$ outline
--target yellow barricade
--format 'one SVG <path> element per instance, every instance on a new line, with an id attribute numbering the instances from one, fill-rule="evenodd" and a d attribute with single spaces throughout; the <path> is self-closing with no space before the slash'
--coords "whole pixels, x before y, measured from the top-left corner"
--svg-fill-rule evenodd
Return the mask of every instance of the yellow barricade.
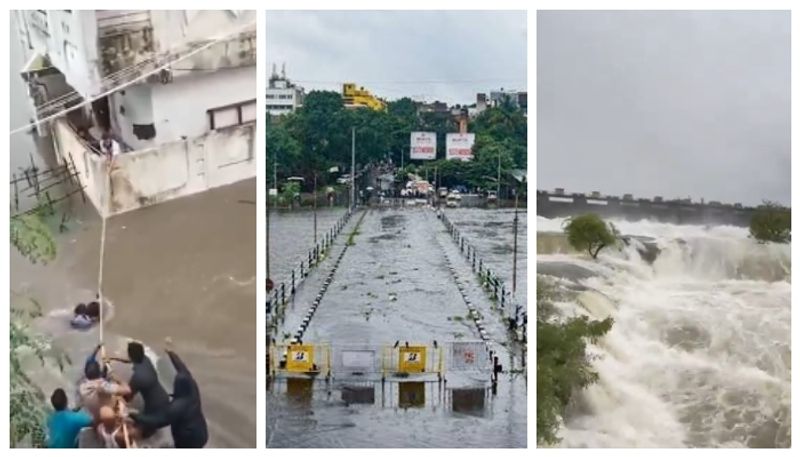
<path id="1" fill-rule="evenodd" d="M 427 356 L 427 347 L 422 346 L 399 347 L 398 372 L 403 373 L 420 373 L 425 372 Z"/>
<path id="2" fill-rule="evenodd" d="M 302 345 L 291 345 L 287 348 L 286 369 L 288 372 L 297 373 L 306 373 L 315 371 L 314 356 L 314 345 L 304 344 Z"/>

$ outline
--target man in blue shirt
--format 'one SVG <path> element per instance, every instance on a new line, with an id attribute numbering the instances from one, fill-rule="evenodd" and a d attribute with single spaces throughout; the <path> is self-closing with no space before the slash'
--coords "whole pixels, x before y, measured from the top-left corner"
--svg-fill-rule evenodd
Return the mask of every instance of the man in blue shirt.
<path id="1" fill-rule="evenodd" d="M 93 425 L 93 420 L 91 416 L 84 412 L 72 411 L 67 408 L 68 401 L 65 391 L 58 387 L 51 396 L 51 403 L 55 410 L 50 416 L 47 421 L 48 438 L 47 443 L 47 448 L 77 448 L 77 440 L 80 429 Z"/>

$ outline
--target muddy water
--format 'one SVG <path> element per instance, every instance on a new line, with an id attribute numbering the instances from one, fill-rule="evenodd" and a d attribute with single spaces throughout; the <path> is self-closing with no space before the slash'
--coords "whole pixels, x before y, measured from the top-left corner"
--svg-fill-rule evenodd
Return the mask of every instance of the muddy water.
<path id="1" fill-rule="evenodd" d="M 307 262 L 308 251 L 314 246 L 313 211 L 306 209 L 296 210 L 272 210 L 270 219 L 271 267 L 271 276 L 276 285 L 291 279 L 291 270 L 299 268 L 300 261 Z M 317 236 L 319 242 L 322 238 L 346 212 L 346 208 L 340 207 L 332 208 L 318 208 L 317 213 Z"/>
<path id="2" fill-rule="evenodd" d="M 104 286 L 104 294 L 112 305 L 107 317 L 105 341 L 112 351 L 123 351 L 128 338 L 140 339 L 153 351 L 165 386 L 171 391 L 172 372 L 162 350 L 164 338 L 169 336 L 199 384 L 210 433 L 209 447 L 251 447 L 255 445 L 256 425 L 255 229 L 255 179 L 114 217 L 108 221 Z M 84 333 L 68 329 L 69 313 L 76 302 L 92 300 L 97 283 L 100 220 L 89 207 L 70 223 L 70 230 L 58 237 L 59 249 L 58 258 L 48 266 L 32 265 L 12 252 L 11 276 L 12 302 L 24 303 L 29 296 L 39 301 L 46 315 L 34 324 L 54 339 L 54 345 L 72 356 L 74 363 L 62 375 L 50 366 L 34 370 L 46 392 L 59 385 L 67 387 L 77 378 L 82 360 L 100 339 L 96 330 Z"/>
<path id="3" fill-rule="evenodd" d="M 451 222 L 456 225 L 466 239 L 475 246 L 476 251 L 484 260 L 484 264 L 497 273 L 502 278 L 509 290 L 512 286 L 513 266 L 513 255 L 514 237 L 513 232 L 514 210 L 509 208 L 493 209 L 467 208 L 443 209 Z M 527 309 L 527 213 L 525 209 L 520 209 L 519 214 L 517 242 L 517 279 L 516 299 L 519 304 Z"/>
<path id="4" fill-rule="evenodd" d="M 485 377 L 478 375 L 471 379 L 456 379 L 456 374 L 449 373 L 447 383 L 386 382 L 354 381 L 335 378 L 332 382 L 278 379 L 267 393 L 268 447 L 524 447 L 526 443 L 526 410 L 527 386 L 523 375 L 502 375 L 496 397 L 486 391 Z M 326 342 L 332 345 L 391 346 L 396 341 L 426 344 L 478 339 L 474 325 L 466 319 L 466 307 L 442 255 L 450 240 L 441 223 L 430 209 L 410 208 L 406 209 L 374 209 L 367 212 L 303 338 L 306 342 Z M 299 292 L 284 330 L 294 330 L 297 321 L 318 291 L 315 287 L 331 268 L 331 259 L 312 274 Z M 335 259 L 363 213 L 356 213 L 334 246 L 330 258 Z M 461 274 L 469 278 L 468 268 Z M 455 247 L 449 246 L 452 258 Z"/>

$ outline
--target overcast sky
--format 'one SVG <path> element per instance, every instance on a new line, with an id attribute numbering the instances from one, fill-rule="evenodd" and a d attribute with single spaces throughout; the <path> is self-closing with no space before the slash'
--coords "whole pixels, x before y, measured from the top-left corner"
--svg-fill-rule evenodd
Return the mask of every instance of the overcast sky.
<path id="1" fill-rule="evenodd" d="M 790 15 L 784 12 L 540 12 L 537 17 L 538 153 L 538 189 L 563 187 L 570 191 L 598 191 L 613 195 L 681 197 L 758 204 L 763 198 L 790 204 Z"/>
<path id="2" fill-rule="evenodd" d="M 279 73 L 282 62 L 286 63 L 287 77 L 300 82 L 306 89 L 328 89 L 340 91 L 342 82 L 356 82 L 381 97 L 392 100 L 405 96 L 429 101 L 440 100 L 450 103 L 473 104 L 477 93 L 500 88 L 526 90 L 527 30 L 525 11 L 288 11 L 284 12 L 270 11 L 267 15 L 266 29 L 268 73 L 272 71 L 272 64 L 277 62 Z"/>

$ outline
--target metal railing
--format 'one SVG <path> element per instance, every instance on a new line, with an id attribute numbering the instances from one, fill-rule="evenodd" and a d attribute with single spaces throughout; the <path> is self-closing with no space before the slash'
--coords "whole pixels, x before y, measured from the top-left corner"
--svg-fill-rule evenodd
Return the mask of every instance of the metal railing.
<path id="1" fill-rule="evenodd" d="M 485 264 L 483 258 L 478 254 L 475 246 L 465 237 L 454 223 L 450 221 L 444 211 L 439 211 L 438 216 L 461 253 L 470 265 L 472 270 L 478 277 L 484 290 L 496 304 L 496 309 L 512 329 L 516 338 L 523 342 L 527 342 L 527 312 L 517 303 L 501 278 Z"/>
<path id="2" fill-rule="evenodd" d="M 316 268 L 352 216 L 352 212 L 346 212 L 337 221 L 307 253 L 297 266 L 290 271 L 290 278 L 275 285 L 272 290 L 268 292 L 266 303 L 267 327 L 267 336 L 268 340 L 274 336 L 271 332 L 277 331 L 277 325 L 285 320 L 286 305 L 291 301 L 304 281 L 315 267 Z"/>

